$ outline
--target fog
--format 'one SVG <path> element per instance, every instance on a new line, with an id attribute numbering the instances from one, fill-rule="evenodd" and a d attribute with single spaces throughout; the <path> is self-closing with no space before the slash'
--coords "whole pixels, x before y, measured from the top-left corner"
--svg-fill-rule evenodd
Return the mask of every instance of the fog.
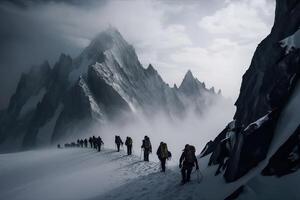
<path id="1" fill-rule="evenodd" d="M 93 135 L 101 137 L 105 143 L 104 148 L 116 148 L 114 142 L 114 136 L 119 134 L 125 144 L 126 137 L 129 136 L 133 139 L 133 154 L 140 156 L 141 154 L 141 149 L 142 141 L 145 135 L 149 136 L 152 144 L 152 155 L 150 155 L 150 160 L 154 161 L 158 161 L 156 154 L 157 149 L 161 141 L 167 143 L 169 151 L 172 153 L 172 160 L 168 163 L 177 164 L 180 156 L 185 144 L 193 144 L 196 148 L 196 154 L 200 154 L 205 145 L 209 140 L 213 140 L 224 128 L 232 119 L 234 112 L 234 107 L 232 101 L 220 101 L 208 108 L 204 109 L 205 111 L 203 115 L 195 114 L 195 112 L 191 111 L 182 119 L 175 119 L 171 120 L 166 115 L 161 113 L 151 117 L 151 119 L 140 114 L 133 120 L 130 120 L 126 123 L 122 120 L 102 126 L 95 126 L 94 129 L 81 137 L 89 137 Z M 124 145 L 124 149 L 126 152 L 126 146 Z"/>

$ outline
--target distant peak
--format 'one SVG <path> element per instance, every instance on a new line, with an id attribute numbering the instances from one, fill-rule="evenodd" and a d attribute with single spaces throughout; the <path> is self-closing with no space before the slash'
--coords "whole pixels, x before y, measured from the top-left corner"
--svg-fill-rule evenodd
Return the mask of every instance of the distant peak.
<path id="1" fill-rule="evenodd" d="M 109 27 L 103 32 L 114 33 L 120 34 L 120 33 L 117 28 L 111 25 L 109 25 Z"/>
<path id="2" fill-rule="evenodd" d="M 98 34 L 94 37 L 94 38 L 90 43 L 88 47 L 84 50 L 82 54 L 86 55 L 86 54 L 90 57 L 96 56 L 94 57 L 96 57 L 100 55 L 103 52 L 107 50 L 112 49 L 114 45 L 118 46 L 129 47 L 131 46 L 125 41 L 120 32 L 114 27 L 111 26 L 109 27 Z"/>
<path id="3" fill-rule="evenodd" d="M 198 81 L 193 75 L 191 71 L 192 70 L 188 70 L 184 77 L 184 78 L 179 88 L 179 89 L 184 90 L 197 90 L 198 88 L 198 84 L 197 80 Z"/>
<path id="4" fill-rule="evenodd" d="M 190 79 L 188 80 L 195 79 L 191 71 L 192 70 L 188 70 L 186 74 L 185 73 L 185 78 Z"/>
<path id="5" fill-rule="evenodd" d="M 149 64 L 147 70 L 155 70 L 153 66 L 151 65 L 153 64 Z"/>
<path id="6" fill-rule="evenodd" d="M 153 64 L 149 64 L 146 70 L 148 72 L 151 74 L 158 74 L 158 73 L 152 65 Z"/>

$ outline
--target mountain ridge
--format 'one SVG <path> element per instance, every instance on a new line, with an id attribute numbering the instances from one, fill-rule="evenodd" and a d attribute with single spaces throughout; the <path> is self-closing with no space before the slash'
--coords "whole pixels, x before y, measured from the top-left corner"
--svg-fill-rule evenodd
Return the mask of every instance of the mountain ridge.
<path id="1" fill-rule="evenodd" d="M 50 127 L 49 123 L 55 121 L 55 126 L 51 127 L 52 131 L 50 144 L 62 139 L 76 136 L 96 123 L 100 124 L 108 122 L 113 122 L 121 118 L 128 113 L 133 116 L 141 114 L 149 118 L 154 117 L 158 112 L 163 113 L 172 120 L 182 118 L 191 110 L 200 115 L 204 113 L 206 108 L 218 101 L 225 101 L 222 96 L 205 88 L 205 84 L 200 82 L 192 75 L 191 80 L 197 86 L 188 93 L 195 93 L 191 96 L 181 87 L 184 81 L 178 89 L 170 87 L 162 78 L 152 64 L 145 69 L 138 59 L 133 46 L 128 44 L 117 29 L 111 27 L 98 34 L 77 58 L 73 58 L 62 53 L 52 69 L 47 62 L 40 66 L 46 72 L 33 76 L 32 80 L 25 81 L 19 83 L 21 89 L 17 90 L 10 103 L 10 108 L 5 111 L 0 122 L 0 144 L 9 139 L 22 138 L 21 148 L 30 148 L 36 146 L 40 143 L 37 138 L 42 138 L 44 127 Z M 19 112 L 30 97 L 43 89 L 46 94 L 40 94 L 40 99 L 36 99 L 37 103 L 23 117 L 19 118 Z M 30 85 L 26 90 L 22 89 L 25 85 Z M 192 74 L 190 69 L 185 76 Z M 28 77 L 33 72 L 28 72 Z"/>

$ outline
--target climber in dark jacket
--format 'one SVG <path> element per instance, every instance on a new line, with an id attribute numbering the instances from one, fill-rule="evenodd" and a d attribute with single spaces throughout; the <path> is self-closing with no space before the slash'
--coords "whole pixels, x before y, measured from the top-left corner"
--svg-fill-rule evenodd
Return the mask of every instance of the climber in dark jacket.
<path id="1" fill-rule="evenodd" d="M 95 136 L 92 137 L 93 147 L 95 149 L 97 149 L 97 141 Z"/>
<path id="2" fill-rule="evenodd" d="M 80 142 L 80 146 L 82 149 L 84 142 L 81 138 Z"/>
<path id="3" fill-rule="evenodd" d="M 125 144 L 127 147 L 127 155 L 131 155 L 132 153 L 132 142 L 133 144 L 132 139 L 131 137 L 127 137 L 125 143 Z"/>
<path id="4" fill-rule="evenodd" d="M 97 139 L 96 137 L 96 141 L 98 150 L 99 153 L 101 150 L 101 146 L 104 145 L 104 144 L 100 136 L 99 135 Z"/>
<path id="5" fill-rule="evenodd" d="M 84 142 L 84 146 L 86 149 L 88 145 L 88 141 L 85 137 Z"/>
<path id="6" fill-rule="evenodd" d="M 186 184 L 185 183 L 190 181 L 190 176 L 193 168 L 196 164 L 196 170 L 199 170 L 199 167 L 198 162 L 196 157 L 195 152 L 196 151 L 194 146 L 190 145 L 186 144 L 188 145 L 185 145 L 185 149 L 184 149 L 179 161 L 179 168 L 181 168 L 182 180 L 182 184 Z"/>
<path id="7" fill-rule="evenodd" d="M 89 139 L 90 147 L 93 148 L 93 140 L 91 136 Z"/>
<path id="8" fill-rule="evenodd" d="M 161 142 L 158 148 L 156 153 L 161 163 L 161 171 L 164 172 L 165 172 L 166 166 L 165 168 L 167 157 L 168 159 L 169 154 L 167 146 L 167 144 L 163 142 Z"/>
<path id="9" fill-rule="evenodd" d="M 119 137 L 121 136 L 115 136 L 115 143 L 117 147 L 117 150 L 119 153 L 120 149 L 120 145 L 123 145 L 123 142 L 121 138 Z"/>
<path id="10" fill-rule="evenodd" d="M 148 136 L 145 136 L 143 141 L 142 144 L 141 148 L 144 150 L 144 161 L 149 161 L 149 154 L 152 153 L 152 148 L 150 140 Z"/>

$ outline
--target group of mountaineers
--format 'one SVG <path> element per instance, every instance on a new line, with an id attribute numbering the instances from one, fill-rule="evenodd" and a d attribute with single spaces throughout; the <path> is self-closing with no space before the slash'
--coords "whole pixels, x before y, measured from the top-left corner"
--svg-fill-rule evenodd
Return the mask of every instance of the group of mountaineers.
<path id="1" fill-rule="evenodd" d="M 186 184 L 184 183 L 190 182 L 190 177 L 194 166 L 196 166 L 196 170 L 199 170 L 198 162 L 195 154 L 196 150 L 194 146 L 186 144 L 179 161 L 179 168 L 181 169 L 182 179 L 181 184 Z M 100 136 L 96 137 L 95 136 L 88 138 L 82 139 L 78 139 L 77 142 L 68 143 L 64 144 L 65 148 L 71 147 L 75 147 L 88 148 L 88 142 L 90 147 L 96 149 L 100 152 L 101 151 L 101 147 L 104 143 Z M 161 164 L 161 171 L 164 172 L 166 171 L 166 161 L 171 159 L 172 155 L 168 148 L 166 143 L 161 142 L 156 152 Z M 149 137 L 145 136 L 142 142 L 141 149 L 143 152 L 144 161 L 149 162 L 149 156 L 152 152 L 152 145 Z M 132 155 L 132 151 L 133 141 L 131 137 L 127 137 L 125 143 L 127 150 L 127 155 Z M 117 152 L 120 152 L 120 147 L 124 145 L 124 144 L 120 136 L 116 135 L 115 138 L 115 143 Z M 58 144 L 58 148 L 61 148 L 60 144 Z"/>

